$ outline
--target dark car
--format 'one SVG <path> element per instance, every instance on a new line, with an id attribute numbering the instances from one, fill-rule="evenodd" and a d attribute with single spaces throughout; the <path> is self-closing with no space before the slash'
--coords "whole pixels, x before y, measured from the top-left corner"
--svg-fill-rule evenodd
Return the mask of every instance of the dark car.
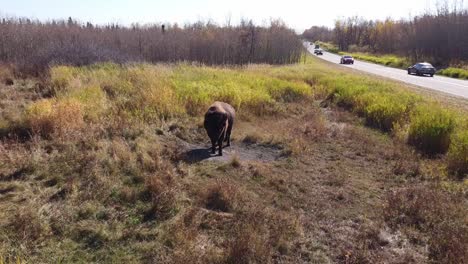
<path id="1" fill-rule="evenodd" d="M 427 74 L 431 76 L 432 78 L 436 71 L 436 70 L 430 63 L 424 62 L 422 63 L 418 63 L 412 66 L 408 67 L 408 74 L 415 74 L 419 76 Z"/>
<path id="2" fill-rule="evenodd" d="M 354 64 L 354 60 L 352 56 L 348 55 L 345 55 L 341 57 L 340 64 Z"/>

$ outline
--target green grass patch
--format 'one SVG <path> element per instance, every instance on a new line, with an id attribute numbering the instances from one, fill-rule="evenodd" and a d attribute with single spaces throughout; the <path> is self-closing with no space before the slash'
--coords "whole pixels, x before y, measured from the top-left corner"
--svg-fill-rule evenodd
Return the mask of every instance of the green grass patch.
<path id="1" fill-rule="evenodd" d="M 443 153 L 447 151 L 450 144 L 450 138 L 455 126 L 455 118 L 453 113 L 436 105 L 430 104 L 422 104 L 417 107 L 411 115 L 411 119 L 409 133 L 409 143 L 414 145 L 418 148 L 430 154 Z"/>
<path id="2" fill-rule="evenodd" d="M 461 178 L 465 177 L 468 173 L 468 130 L 462 130 L 453 134 L 451 140 L 451 144 L 448 153 L 448 167 L 449 171 Z"/>
<path id="3" fill-rule="evenodd" d="M 71 67 L 65 66 L 53 67 L 51 71 L 51 81 L 56 90 L 56 96 L 59 100 L 63 98 L 75 98 L 84 105 L 85 117 L 94 120 L 108 110 L 112 115 L 117 114 L 129 117 L 135 117 L 142 120 L 164 119 L 187 114 L 194 115 L 201 114 L 213 102 L 217 100 L 230 103 L 240 112 L 249 112 L 259 115 L 265 114 L 272 105 L 278 102 L 288 102 L 295 101 L 312 96 L 312 90 L 305 82 L 298 80 L 286 80 L 240 69 L 230 68 L 196 67 L 183 64 L 175 65 L 152 65 L 146 64 L 121 66 L 109 63 L 82 67 Z"/>

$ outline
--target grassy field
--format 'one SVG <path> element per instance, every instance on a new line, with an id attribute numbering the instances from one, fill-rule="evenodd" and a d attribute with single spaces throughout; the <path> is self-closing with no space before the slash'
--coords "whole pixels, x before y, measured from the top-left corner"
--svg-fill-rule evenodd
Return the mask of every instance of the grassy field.
<path id="1" fill-rule="evenodd" d="M 136 64 L 132 65 L 100 64 L 84 67 L 57 66 L 52 68 L 49 77 L 43 80 L 27 79 L 0 83 L 0 263 L 82 262 L 175 263 L 419 263 L 424 262 L 461 263 L 467 258 L 468 232 L 466 198 L 468 159 L 467 110 L 449 101 L 412 90 L 398 83 L 356 74 L 311 57 L 305 63 L 283 66 L 253 65 L 243 68 L 204 67 L 185 64 L 169 65 Z M 208 140 L 202 125 L 204 111 L 215 100 L 230 102 L 239 113 L 233 132 L 233 147 L 226 149 L 224 158 L 207 158 Z"/>

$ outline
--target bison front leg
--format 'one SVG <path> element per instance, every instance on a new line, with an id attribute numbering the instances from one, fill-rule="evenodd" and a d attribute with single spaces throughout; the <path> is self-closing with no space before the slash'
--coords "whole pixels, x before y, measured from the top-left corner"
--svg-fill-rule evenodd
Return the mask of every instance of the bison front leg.
<path id="1" fill-rule="evenodd" d="M 218 140 L 219 153 L 219 157 L 220 156 L 224 155 L 222 153 L 223 145 L 222 147 L 223 143 L 223 139 L 222 138 Z"/>
<path id="2" fill-rule="evenodd" d="M 211 153 L 214 154 L 216 153 L 216 144 L 217 142 L 216 141 L 212 139 L 211 141 L 212 145 L 212 149 Z"/>

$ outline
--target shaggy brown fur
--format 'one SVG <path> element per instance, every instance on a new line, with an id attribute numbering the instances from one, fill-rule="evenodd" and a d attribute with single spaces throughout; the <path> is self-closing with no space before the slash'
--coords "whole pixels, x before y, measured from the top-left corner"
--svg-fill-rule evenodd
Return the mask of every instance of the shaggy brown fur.
<path id="1" fill-rule="evenodd" d="M 227 142 L 227 146 L 230 146 L 230 138 L 235 116 L 235 109 L 230 105 L 226 103 L 222 102 L 214 102 L 209 108 L 205 115 L 204 126 L 211 141 L 212 145 L 212 153 L 214 154 L 216 151 L 216 143 L 219 148 L 219 155 L 222 156 L 222 143 L 223 141 Z"/>

